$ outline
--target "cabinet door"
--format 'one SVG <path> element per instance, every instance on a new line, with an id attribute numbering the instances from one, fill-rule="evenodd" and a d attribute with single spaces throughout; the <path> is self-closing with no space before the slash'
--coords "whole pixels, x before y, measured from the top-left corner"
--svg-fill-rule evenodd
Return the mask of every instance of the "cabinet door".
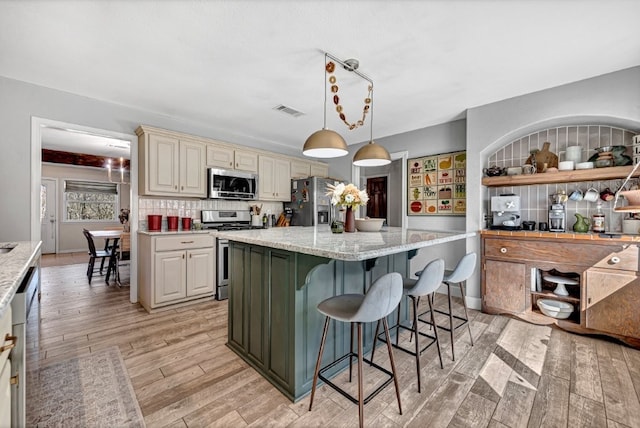
<path id="1" fill-rule="evenodd" d="M 8 358 L 0 368 L 0 427 L 11 427 L 11 410 L 12 406 L 11 397 L 11 387 L 10 382 L 11 366 L 11 362 Z M 25 379 L 20 379 L 21 382 L 25 382 Z"/>
<path id="2" fill-rule="evenodd" d="M 310 176 L 323 177 L 325 178 L 328 177 L 328 165 L 320 164 L 311 164 L 310 167 Z"/>
<path id="3" fill-rule="evenodd" d="M 178 183 L 180 178 L 179 173 L 179 140 L 174 138 L 149 134 L 149 140 L 147 180 L 150 192 L 165 193 L 179 193 Z"/>
<path id="4" fill-rule="evenodd" d="M 255 152 L 240 150 L 235 150 L 234 156 L 235 164 L 235 169 L 240 170 L 251 172 L 258 172 L 258 154 Z"/>
<path id="5" fill-rule="evenodd" d="M 156 304 L 168 302 L 186 297 L 186 251 L 171 251 L 167 252 L 155 253 L 155 285 L 154 289 L 155 293 L 154 300 Z"/>
<path id="6" fill-rule="evenodd" d="M 188 250 L 187 253 L 187 296 L 201 295 L 206 294 L 213 294 L 215 273 L 214 270 L 214 261 L 213 248 L 208 249 Z"/>
<path id="7" fill-rule="evenodd" d="M 302 178 L 306 178 L 311 176 L 311 166 L 308 162 L 300 161 L 291 161 L 291 178 L 294 179 Z"/>
<path id="8" fill-rule="evenodd" d="M 245 316 L 244 312 L 246 307 L 245 301 L 245 297 L 248 293 L 246 285 L 249 272 L 245 270 L 245 258 L 248 251 L 248 245 L 230 241 L 229 250 L 229 308 L 228 338 L 230 343 L 246 352 L 247 347 L 245 334 L 246 328 L 244 320 Z"/>
<path id="9" fill-rule="evenodd" d="M 287 251 L 269 250 L 268 287 L 269 291 L 267 295 L 268 301 L 268 308 L 278 308 L 278 310 L 267 311 L 269 318 L 265 324 L 268 328 L 269 345 L 268 358 L 265 364 L 268 371 L 279 379 L 283 386 L 291 389 L 293 377 L 293 359 L 296 355 L 292 352 L 294 340 L 293 334 L 295 322 L 291 309 L 294 305 L 292 301 L 295 291 L 295 262 L 293 253 Z"/>
<path id="10" fill-rule="evenodd" d="M 274 200 L 276 191 L 274 179 L 275 169 L 275 160 L 276 159 L 264 156 L 259 156 L 259 200 Z"/>
<path id="11" fill-rule="evenodd" d="M 205 197 L 206 183 L 205 154 L 204 146 L 202 143 L 187 141 L 180 141 L 180 193 L 184 195 L 196 196 L 201 197 Z"/>
<path id="12" fill-rule="evenodd" d="M 638 308 L 640 304 L 640 280 L 635 272 L 589 269 L 586 274 L 586 327 L 597 330 L 629 337 L 640 338 L 640 312 Z"/>
<path id="13" fill-rule="evenodd" d="M 288 202 L 291 200 L 291 185 L 290 162 L 289 160 L 275 159 L 274 184 L 275 194 L 274 199 L 279 201 Z"/>
<path id="14" fill-rule="evenodd" d="M 233 169 L 233 149 L 229 147 L 219 146 L 214 145 L 216 144 L 207 144 L 207 166 L 214 168 Z"/>
<path id="15" fill-rule="evenodd" d="M 525 311 L 526 307 L 526 294 L 528 290 L 525 285 L 525 264 L 520 263 L 485 260 L 484 265 L 484 272 L 483 295 L 482 299 L 483 309 L 487 308 L 494 311 L 503 311 L 511 313 L 521 313 Z"/>

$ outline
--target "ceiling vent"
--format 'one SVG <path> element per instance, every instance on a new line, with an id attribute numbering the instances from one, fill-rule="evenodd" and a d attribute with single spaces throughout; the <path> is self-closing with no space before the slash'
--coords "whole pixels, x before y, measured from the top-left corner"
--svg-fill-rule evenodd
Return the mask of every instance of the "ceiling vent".
<path id="1" fill-rule="evenodd" d="M 283 105 L 279 105 L 275 107 L 274 106 L 274 110 L 279 111 L 292 116 L 294 117 L 298 117 L 304 115 L 304 113 L 287 106 Z"/>

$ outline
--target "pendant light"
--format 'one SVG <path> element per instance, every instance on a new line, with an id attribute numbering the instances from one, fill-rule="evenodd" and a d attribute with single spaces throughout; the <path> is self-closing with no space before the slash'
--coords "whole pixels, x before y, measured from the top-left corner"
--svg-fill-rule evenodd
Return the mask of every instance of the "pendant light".
<path id="1" fill-rule="evenodd" d="M 324 115 L 323 128 L 315 132 L 308 137 L 303 147 L 303 155 L 316 158 L 330 158 L 344 156 L 348 153 L 347 145 L 344 139 L 336 132 L 326 128 L 326 111 L 327 97 L 326 80 L 327 72 L 325 66 L 324 81 Z M 327 61 L 327 55 L 325 52 L 325 65 Z"/>
<path id="2" fill-rule="evenodd" d="M 370 141 L 356 152 L 353 158 L 353 164 L 357 166 L 364 167 L 383 166 L 391 163 L 391 157 L 387 150 L 382 146 L 373 141 L 373 84 L 371 81 L 371 106 L 370 111 L 371 115 L 370 120 Z"/>

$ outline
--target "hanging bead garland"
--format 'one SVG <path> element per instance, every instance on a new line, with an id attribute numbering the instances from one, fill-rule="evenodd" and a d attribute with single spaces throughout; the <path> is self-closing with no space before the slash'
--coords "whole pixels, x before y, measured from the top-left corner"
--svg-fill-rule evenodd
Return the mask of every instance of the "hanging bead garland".
<path id="1" fill-rule="evenodd" d="M 337 84 L 336 85 L 337 80 L 335 76 L 331 75 L 328 80 L 331 85 L 331 91 L 333 94 L 333 101 L 336 106 L 336 110 L 340 118 L 350 130 L 356 129 L 358 127 L 363 126 L 366 116 L 370 110 L 372 90 L 373 89 L 372 85 L 368 85 L 368 94 L 364 101 L 365 104 L 363 108 L 362 118 L 354 123 L 350 123 L 343 112 L 343 107 L 339 104 L 340 100 L 338 94 L 339 88 Z M 326 63 L 326 69 L 327 73 L 332 74 L 335 70 L 335 64 L 332 60 Z"/>

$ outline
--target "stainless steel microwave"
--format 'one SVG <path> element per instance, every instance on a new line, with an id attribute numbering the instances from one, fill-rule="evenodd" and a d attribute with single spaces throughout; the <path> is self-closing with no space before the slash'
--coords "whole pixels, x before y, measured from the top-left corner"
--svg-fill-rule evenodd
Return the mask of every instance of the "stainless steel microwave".
<path id="1" fill-rule="evenodd" d="M 213 199 L 253 200 L 257 199 L 258 191 L 258 176 L 252 173 L 240 171 L 216 169 L 217 168 L 209 168 L 207 172 L 208 182 L 208 198 Z"/>

